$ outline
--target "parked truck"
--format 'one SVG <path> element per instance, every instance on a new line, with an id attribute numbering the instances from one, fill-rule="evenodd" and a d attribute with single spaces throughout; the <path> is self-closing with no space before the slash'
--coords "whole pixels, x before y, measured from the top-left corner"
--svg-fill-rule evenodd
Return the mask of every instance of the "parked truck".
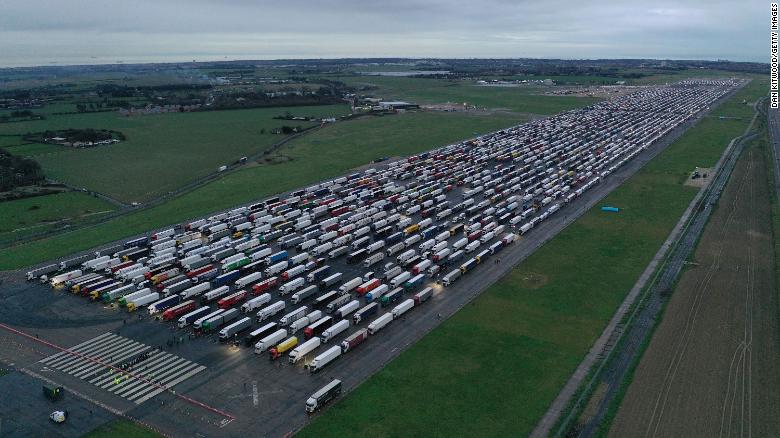
<path id="1" fill-rule="evenodd" d="M 277 359 L 286 352 L 292 349 L 298 345 L 298 337 L 293 336 L 281 342 L 275 347 L 274 347 L 269 350 L 271 360 Z"/>
<path id="2" fill-rule="evenodd" d="M 251 318 L 245 317 L 223 328 L 219 332 L 219 341 L 224 342 L 236 337 L 241 332 L 251 327 Z"/>
<path id="3" fill-rule="evenodd" d="M 271 296 L 268 292 L 261 295 L 253 298 L 242 304 L 241 309 L 243 313 L 248 313 L 253 311 L 257 309 L 270 302 Z"/>
<path id="4" fill-rule="evenodd" d="M 377 318 L 369 324 L 368 328 L 368 332 L 370 335 L 374 335 L 389 324 L 393 319 L 393 314 L 387 313 Z"/>
<path id="5" fill-rule="evenodd" d="M 370 304 L 369 304 L 360 309 L 356 311 L 352 318 L 355 325 L 356 325 L 365 320 L 370 316 L 377 313 L 379 309 L 379 304 L 375 302 Z"/>
<path id="6" fill-rule="evenodd" d="M 353 349 L 358 345 L 368 338 L 368 330 L 365 328 L 363 328 L 358 330 L 346 338 L 341 344 L 341 348 L 343 353 L 345 353 Z"/>
<path id="7" fill-rule="evenodd" d="M 259 341 L 255 344 L 254 351 L 256 354 L 260 354 L 270 349 L 275 345 L 278 345 L 281 341 L 287 337 L 287 331 L 284 329 L 279 329 L 274 332 L 264 337 Z M 297 343 L 297 338 L 293 338 L 295 339 L 295 346 Z"/>
<path id="8" fill-rule="evenodd" d="M 324 352 L 316 356 L 313 360 L 309 366 L 310 372 L 315 373 L 319 372 L 320 370 L 340 356 L 342 354 L 342 350 L 340 346 L 335 346 L 330 348 Z"/>
<path id="9" fill-rule="evenodd" d="M 311 414 L 317 411 L 323 406 L 340 395 L 342 385 L 340 380 L 335 379 L 309 397 L 306 402 L 306 412 Z"/>
<path id="10" fill-rule="evenodd" d="M 296 363 L 320 346 L 322 340 L 318 337 L 314 337 L 301 344 L 298 346 L 289 353 L 289 363 L 294 364 Z"/>
<path id="11" fill-rule="evenodd" d="M 324 330 L 321 336 L 322 343 L 327 343 L 336 336 L 348 329 L 350 324 L 348 320 L 343 319 Z"/>
<path id="12" fill-rule="evenodd" d="M 179 328 L 183 328 L 201 318 L 211 313 L 212 310 L 207 306 L 201 307 L 184 314 L 183 316 L 179 317 L 177 324 Z"/>

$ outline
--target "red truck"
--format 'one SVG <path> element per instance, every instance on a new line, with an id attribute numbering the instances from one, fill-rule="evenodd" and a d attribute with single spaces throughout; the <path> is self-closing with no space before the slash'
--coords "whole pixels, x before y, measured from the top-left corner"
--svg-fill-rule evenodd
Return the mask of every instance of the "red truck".
<path id="1" fill-rule="evenodd" d="M 163 312 L 162 316 L 165 321 L 169 321 L 174 319 L 182 315 L 191 311 L 195 310 L 197 306 L 194 300 L 188 300 L 168 309 Z"/>
<path id="2" fill-rule="evenodd" d="M 247 292 L 242 290 L 243 291 L 236 292 L 223 298 L 218 301 L 218 307 L 221 309 L 227 309 L 236 304 L 246 299 L 247 295 Z"/>

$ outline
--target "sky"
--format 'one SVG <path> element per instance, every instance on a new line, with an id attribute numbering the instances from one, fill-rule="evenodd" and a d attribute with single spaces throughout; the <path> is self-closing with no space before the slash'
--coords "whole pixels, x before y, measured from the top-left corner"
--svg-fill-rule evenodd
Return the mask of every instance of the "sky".
<path id="1" fill-rule="evenodd" d="M 734 1 L 706 0 L 650 1 L 594 0 L 590 1 L 534 0 L 305 0 L 287 1 L 227 0 L 0 0 L 0 67 L 16 66 L 239 59 L 337 58 L 342 57 L 563 58 L 567 59 L 606 58 L 716 59 L 768 62 L 769 3 L 753 0 Z"/>

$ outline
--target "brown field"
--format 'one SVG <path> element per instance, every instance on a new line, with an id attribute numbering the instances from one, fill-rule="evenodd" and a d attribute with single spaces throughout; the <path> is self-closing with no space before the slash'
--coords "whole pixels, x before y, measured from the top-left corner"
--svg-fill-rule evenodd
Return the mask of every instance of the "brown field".
<path id="1" fill-rule="evenodd" d="M 778 312 L 769 185 L 764 152 L 755 146 L 750 146 L 743 153 L 695 252 L 694 264 L 683 274 L 668 304 L 663 317 L 637 369 L 608 435 L 617 437 L 663 437 L 674 436 L 697 437 L 780 437 L 780 400 Z"/>

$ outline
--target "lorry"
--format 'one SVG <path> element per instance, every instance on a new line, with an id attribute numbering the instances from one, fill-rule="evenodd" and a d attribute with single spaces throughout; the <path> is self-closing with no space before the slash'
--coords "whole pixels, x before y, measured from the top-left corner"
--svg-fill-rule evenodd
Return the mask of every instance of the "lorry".
<path id="1" fill-rule="evenodd" d="M 278 324 L 272 322 L 264 325 L 250 332 L 244 339 L 244 345 L 248 347 L 252 346 L 260 340 L 278 330 Z"/>
<path id="2" fill-rule="evenodd" d="M 377 313 L 379 309 L 379 304 L 375 302 L 370 304 L 369 304 L 358 310 L 352 315 L 353 323 L 356 325 L 363 321 L 368 318 L 367 317 Z"/>
<path id="3" fill-rule="evenodd" d="M 160 294 L 157 292 L 153 292 L 146 295 L 139 297 L 127 302 L 127 308 L 128 312 L 133 312 L 138 308 L 145 305 L 152 303 L 160 298 Z"/>
<path id="4" fill-rule="evenodd" d="M 257 322 L 261 322 L 285 309 L 285 301 L 278 301 L 264 308 L 257 312 L 256 316 L 257 318 Z"/>
<path id="5" fill-rule="evenodd" d="M 393 314 L 387 313 L 377 318 L 368 325 L 368 331 L 369 335 L 374 335 L 384 328 L 391 322 L 393 321 Z"/>
<path id="6" fill-rule="evenodd" d="M 211 309 L 207 306 L 190 311 L 179 318 L 177 324 L 179 328 L 183 328 L 192 323 L 198 319 L 207 315 L 211 313 Z"/>
<path id="7" fill-rule="evenodd" d="M 198 318 L 194 320 L 193 325 L 194 330 L 201 330 L 204 322 L 209 319 L 219 315 L 226 311 L 223 309 L 217 309 Z M 208 308 L 207 306 L 203 308 Z"/>
<path id="8" fill-rule="evenodd" d="M 289 363 L 294 364 L 296 363 L 320 346 L 322 340 L 318 337 L 314 337 L 299 345 L 295 348 L 289 353 Z"/>
<path id="9" fill-rule="evenodd" d="M 339 308 L 347 303 L 351 298 L 350 294 L 346 294 L 338 297 L 329 302 L 326 307 L 327 312 L 332 313 Z"/>
<path id="10" fill-rule="evenodd" d="M 343 318 L 358 309 L 360 305 L 358 300 L 352 300 L 343 305 L 337 309 L 334 313 L 334 318 Z"/>
<path id="11" fill-rule="evenodd" d="M 204 292 L 210 290 L 210 283 L 201 283 L 194 286 L 192 286 L 186 289 L 179 294 L 182 299 L 185 299 L 201 295 Z"/>
<path id="12" fill-rule="evenodd" d="M 256 295 L 264 292 L 269 290 L 278 284 L 278 277 L 271 277 L 252 286 L 252 293 Z"/>
<path id="13" fill-rule="evenodd" d="M 239 291 L 222 298 L 218 301 L 218 307 L 221 308 L 226 309 L 231 307 L 235 304 L 244 300 L 247 296 L 247 291 Z"/>
<path id="14" fill-rule="evenodd" d="M 251 327 L 251 318 L 245 317 L 223 328 L 219 332 L 219 341 L 224 342 L 236 337 L 239 333 Z"/>
<path id="15" fill-rule="evenodd" d="M 320 336 L 322 333 L 324 331 L 332 326 L 335 320 L 331 316 L 326 316 L 315 320 L 311 320 L 309 324 L 304 329 L 304 336 L 306 339 L 310 339 L 314 336 Z"/>
<path id="16" fill-rule="evenodd" d="M 301 287 L 305 284 L 305 278 L 297 278 L 293 280 L 286 283 L 279 287 L 279 294 L 283 296 L 293 292 Z"/>
<path id="17" fill-rule="evenodd" d="M 357 277 L 345 283 L 341 286 L 340 285 L 339 290 L 343 293 L 348 293 L 350 292 L 359 286 L 363 283 L 362 279 L 359 277 Z"/>
<path id="18" fill-rule="evenodd" d="M 186 300 L 188 301 L 181 302 L 165 310 L 162 315 L 163 320 L 170 321 L 178 317 L 194 310 L 197 306 L 194 300 Z"/>
<path id="19" fill-rule="evenodd" d="M 349 328 L 350 324 L 348 320 L 342 318 L 342 320 L 334 324 L 322 332 L 321 339 L 323 343 L 327 343 L 336 336 L 344 331 Z"/>
<path id="20" fill-rule="evenodd" d="M 260 354 L 268 350 L 281 341 L 287 336 L 287 331 L 284 329 L 279 329 L 274 332 L 264 337 L 259 341 L 255 344 L 254 351 L 256 354 Z M 295 338 L 295 344 L 297 344 L 297 338 Z"/>
<path id="21" fill-rule="evenodd" d="M 412 299 L 414 300 L 415 305 L 419 305 L 428 300 L 432 295 L 433 289 L 430 287 L 428 287 L 415 294 Z"/>
<path id="22" fill-rule="evenodd" d="M 242 277 L 235 281 L 234 285 L 236 289 L 240 289 L 248 286 L 252 283 L 261 279 L 263 274 L 259 272 L 254 272 L 249 274 Z"/>
<path id="23" fill-rule="evenodd" d="M 280 319 L 279 324 L 282 327 L 286 326 L 290 324 L 294 321 L 306 315 L 307 310 L 308 310 L 307 306 L 301 306 L 295 310 L 285 315 Z"/>
<path id="24" fill-rule="evenodd" d="M 412 290 L 420 286 L 424 282 L 425 276 L 424 272 L 417 275 L 404 282 L 402 286 L 408 291 Z"/>
<path id="25" fill-rule="evenodd" d="M 150 315 L 154 315 L 164 311 L 171 307 L 175 306 L 179 303 L 181 299 L 179 295 L 173 295 L 168 297 L 162 298 L 150 304 L 147 309 Z"/>
<path id="26" fill-rule="evenodd" d="M 388 285 L 383 284 L 369 292 L 365 294 L 365 302 L 368 303 L 375 300 L 379 299 L 391 289 Z"/>
<path id="27" fill-rule="evenodd" d="M 207 291 L 201 298 L 201 302 L 205 304 L 206 303 L 212 302 L 230 293 L 230 288 L 227 286 L 222 286 L 215 289 Z"/>
<path id="28" fill-rule="evenodd" d="M 342 353 L 345 353 L 353 349 L 358 345 L 368 338 L 368 330 L 365 328 L 363 328 L 358 330 L 346 338 L 341 344 Z"/>
<path id="29" fill-rule="evenodd" d="M 294 294 L 291 298 L 291 304 L 297 304 L 314 295 L 320 290 L 316 285 L 311 285 Z"/>
<path id="30" fill-rule="evenodd" d="M 318 286 L 321 291 L 328 288 L 339 283 L 342 280 L 343 274 L 339 272 L 328 276 L 324 278 L 319 282 Z"/>
<path id="31" fill-rule="evenodd" d="M 330 272 L 331 268 L 328 264 L 324 266 L 320 267 L 313 271 L 308 274 L 306 278 L 308 282 L 314 283 L 326 277 Z"/>
<path id="32" fill-rule="evenodd" d="M 310 414 L 315 412 L 323 406 L 340 395 L 342 383 L 339 379 L 335 379 L 309 397 L 306 402 L 306 412 Z"/>
<path id="33" fill-rule="evenodd" d="M 415 305 L 415 299 L 407 299 L 402 302 L 391 310 L 392 318 L 397 319 Z"/>
<path id="34" fill-rule="evenodd" d="M 453 283 L 463 274 L 459 268 L 450 272 L 443 277 L 442 281 L 442 285 L 446 287 L 450 286 Z"/>
<path id="35" fill-rule="evenodd" d="M 278 359 L 283 354 L 298 345 L 298 337 L 293 336 L 288 338 L 269 350 L 271 360 Z"/>
<path id="36" fill-rule="evenodd" d="M 201 328 L 204 332 L 210 332 L 215 330 L 228 323 L 238 317 L 240 311 L 237 309 L 229 309 L 220 314 L 206 320 L 202 323 Z"/>
<path id="37" fill-rule="evenodd" d="M 373 279 L 363 283 L 357 287 L 357 293 L 362 296 L 381 285 L 381 279 Z"/>
<path id="38" fill-rule="evenodd" d="M 62 284 L 68 280 L 78 277 L 82 275 L 82 271 L 78 269 L 66 273 L 60 274 L 55 276 L 50 279 L 50 285 L 53 287 L 57 287 Z"/>
<path id="39" fill-rule="evenodd" d="M 319 372 L 325 366 L 340 356 L 342 352 L 341 346 L 335 346 L 316 356 L 313 360 L 309 366 L 310 372 L 315 373 Z"/>
<path id="40" fill-rule="evenodd" d="M 385 258 L 385 254 L 383 252 L 380 252 L 373 254 L 366 258 L 363 262 L 363 267 L 367 268 L 381 261 Z"/>
<path id="41" fill-rule="evenodd" d="M 268 292 L 253 298 L 242 304 L 241 309 L 243 313 L 248 313 L 257 309 L 266 304 L 270 302 L 271 296 Z"/>

